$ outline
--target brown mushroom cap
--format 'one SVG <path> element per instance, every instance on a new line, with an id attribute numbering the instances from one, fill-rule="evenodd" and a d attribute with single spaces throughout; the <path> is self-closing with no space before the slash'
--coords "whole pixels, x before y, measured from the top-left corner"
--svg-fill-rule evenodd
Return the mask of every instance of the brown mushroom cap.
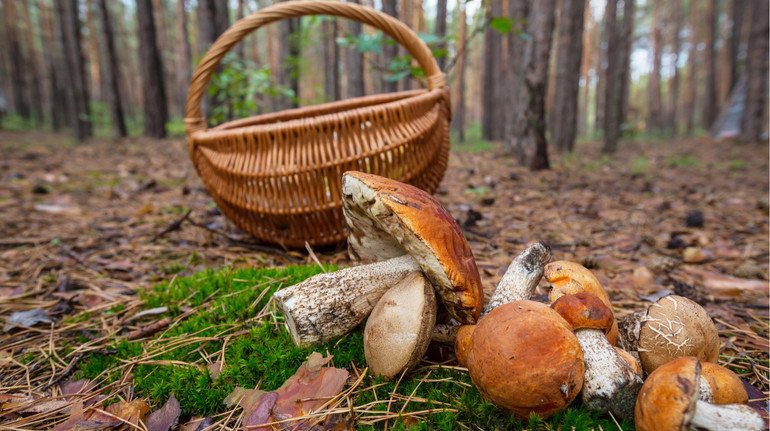
<path id="1" fill-rule="evenodd" d="M 547 417 L 563 409 L 573 401 L 582 387 L 584 372 L 583 354 L 578 341 L 568 323 L 547 305 L 531 301 L 517 301 L 500 306 L 481 319 L 473 332 L 468 351 L 468 368 L 472 381 L 484 397 L 499 407 L 509 411 L 521 418 L 527 418 L 532 411 L 543 417 Z"/>
<path id="2" fill-rule="evenodd" d="M 342 183 L 343 209 L 350 231 L 348 243 L 351 256 L 364 264 L 409 253 L 416 260 L 433 285 L 449 313 L 462 324 L 476 323 L 483 305 L 483 292 L 479 274 L 472 252 L 455 220 L 442 205 L 426 192 L 415 187 L 375 175 L 349 171 L 344 174 Z"/>
<path id="3" fill-rule="evenodd" d="M 413 272 L 386 292 L 378 302 L 368 319 L 364 331 L 364 349 L 366 361 L 372 375 L 380 375 L 389 379 L 416 365 L 424 355 L 428 347 L 435 322 L 437 305 L 433 288 L 425 277 L 419 272 Z"/>
<path id="4" fill-rule="evenodd" d="M 477 325 L 463 325 L 459 327 L 456 335 L 455 346 L 455 353 L 460 366 L 467 367 L 467 363 L 468 351 L 471 337 Z"/>
<path id="5" fill-rule="evenodd" d="M 632 354 L 625 350 L 617 346 L 613 346 L 615 350 L 625 361 L 638 376 L 642 376 L 642 370 L 641 366 L 638 361 Z"/>
<path id="6" fill-rule="evenodd" d="M 704 309 L 696 303 L 686 298 L 674 294 L 660 299 L 650 306 L 642 320 L 638 344 L 638 350 L 643 368 L 648 374 L 660 366 L 676 358 L 688 356 L 693 356 L 703 361 L 710 362 L 716 362 L 719 351 L 719 338 L 715 325 Z"/>
<path id="7" fill-rule="evenodd" d="M 550 305 L 559 315 L 567 321 L 574 330 L 581 329 L 599 329 L 606 333 L 613 327 L 614 317 L 612 310 L 599 299 L 596 295 L 586 292 L 580 292 L 575 294 L 563 295 Z"/>
<path id="8" fill-rule="evenodd" d="M 638 431 L 676 431 L 688 429 L 693 416 L 698 395 L 698 381 L 701 369 L 698 359 L 693 357 L 682 357 L 664 364 L 649 375 L 642 388 L 637 399 L 635 409 L 635 426 Z"/>
<path id="9" fill-rule="evenodd" d="M 708 382 L 711 389 L 714 404 L 747 404 L 749 398 L 746 390 L 740 378 L 732 371 L 726 368 L 711 362 L 701 362 L 702 371 L 700 376 Z"/>
<path id="10" fill-rule="evenodd" d="M 612 305 L 609 296 L 595 275 L 589 270 L 578 263 L 563 260 L 552 262 L 545 266 L 544 277 L 553 286 L 549 294 L 549 299 L 551 303 L 555 302 L 561 297 L 568 294 L 573 294 L 581 292 L 586 292 L 594 294 L 608 307 L 612 310 Z M 617 321 L 614 321 L 610 330 L 606 335 L 607 339 L 613 346 L 618 344 L 618 332 Z"/>

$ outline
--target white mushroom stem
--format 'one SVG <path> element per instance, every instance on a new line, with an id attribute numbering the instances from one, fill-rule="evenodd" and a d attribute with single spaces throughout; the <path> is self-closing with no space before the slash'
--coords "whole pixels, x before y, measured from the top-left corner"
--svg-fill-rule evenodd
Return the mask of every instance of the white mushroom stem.
<path id="1" fill-rule="evenodd" d="M 615 415 L 624 419 L 633 418 L 636 399 L 644 381 L 634 372 L 628 364 L 617 352 L 609 342 L 602 330 L 596 329 L 582 328 L 574 331 L 584 354 L 585 370 L 584 381 L 581 395 L 584 403 L 591 409 L 602 412 L 610 411 Z"/>
<path id="2" fill-rule="evenodd" d="M 713 403 L 714 399 L 711 386 L 707 380 L 701 376 L 700 376 L 698 381 L 699 387 L 698 399 L 709 403 Z"/>
<path id="3" fill-rule="evenodd" d="M 495 290 L 490 301 L 480 315 L 484 316 L 499 306 L 512 302 L 530 299 L 533 294 L 543 275 L 545 266 L 550 259 L 551 251 L 549 245 L 539 242 L 528 247 L 512 261 Z"/>
<path id="4" fill-rule="evenodd" d="M 551 252 L 550 247 L 542 242 L 538 242 L 526 248 L 523 252 L 513 259 L 496 288 L 490 301 L 482 312 L 481 318 L 499 306 L 510 302 L 530 299 L 543 276 L 545 266 L 550 259 Z M 453 320 L 449 323 L 436 324 L 433 332 L 432 340 L 443 344 L 454 345 L 460 324 Z"/>
<path id="5" fill-rule="evenodd" d="M 298 346 L 311 346 L 320 344 L 351 331 L 367 317 L 384 293 L 412 272 L 420 270 L 420 266 L 414 258 L 408 254 L 380 262 L 342 269 L 335 272 L 319 274 L 297 284 L 278 291 L 273 296 L 279 309 L 283 314 L 294 344 Z"/>
<path id="6" fill-rule="evenodd" d="M 760 414 L 750 407 L 743 404 L 728 404 L 716 405 L 704 401 L 698 400 L 696 403 L 695 412 L 691 420 L 690 429 L 696 429 L 714 431 L 760 431 L 766 429 L 767 424 Z"/>

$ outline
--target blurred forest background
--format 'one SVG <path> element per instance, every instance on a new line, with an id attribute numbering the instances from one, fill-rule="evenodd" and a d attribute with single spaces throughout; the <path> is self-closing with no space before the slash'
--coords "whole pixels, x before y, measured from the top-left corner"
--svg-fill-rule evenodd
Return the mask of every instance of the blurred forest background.
<path id="1" fill-rule="evenodd" d="M 348 0 L 359 2 L 401 19 L 429 44 L 447 76 L 452 96 L 454 142 L 500 141 L 521 163 L 536 169 L 548 167 L 547 151 L 571 152 L 577 139 L 604 139 L 604 152 L 615 151 L 621 138 L 678 136 L 709 133 L 716 137 L 738 137 L 747 142 L 766 138 L 768 75 L 768 1 L 760 0 Z M 139 135 L 158 137 L 183 135 L 186 94 L 192 72 L 212 42 L 236 20 L 270 5 L 274 0 L 3 0 L 0 27 L 0 109 L 5 115 L 2 128 L 71 129 L 76 138 Z M 325 16 L 288 20 L 259 29 L 234 48 L 213 78 L 204 105 L 210 124 L 288 108 L 359 96 L 425 87 L 424 76 L 408 55 L 380 32 L 350 21 Z"/>

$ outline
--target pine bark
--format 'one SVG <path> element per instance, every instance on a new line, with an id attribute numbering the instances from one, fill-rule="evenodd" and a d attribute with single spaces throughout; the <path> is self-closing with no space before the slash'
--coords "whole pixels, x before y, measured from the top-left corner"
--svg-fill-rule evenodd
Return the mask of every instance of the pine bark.
<path id="1" fill-rule="evenodd" d="M 649 93 L 648 102 L 648 109 L 647 130 L 654 130 L 662 128 L 661 83 L 661 68 L 663 48 L 663 22 L 661 14 L 662 12 L 662 0 L 654 0 L 653 5 L 653 36 L 652 51 L 651 55 L 653 60 L 653 68 L 649 75 L 648 86 Z"/>
<path id="2" fill-rule="evenodd" d="M 398 45 L 388 43 L 383 46 L 383 66 L 387 72 L 390 63 L 397 57 L 398 50 Z M 397 91 L 398 87 L 398 82 L 388 79 L 391 74 L 386 72 L 383 75 L 381 84 L 383 93 L 391 93 Z M 397 0 L 383 0 L 382 4 L 383 12 L 393 17 L 398 17 Z"/>
<path id="3" fill-rule="evenodd" d="M 501 106 L 499 105 L 502 100 L 501 93 L 505 94 L 501 84 L 501 70 L 502 36 L 499 31 L 487 26 L 484 33 L 484 61 L 483 80 L 484 84 L 482 98 L 482 135 L 483 139 L 495 140 L 500 139 L 503 134 L 500 129 L 504 127 L 500 117 Z M 502 0 L 491 0 L 489 11 L 489 19 L 502 16 Z"/>
<path id="4" fill-rule="evenodd" d="M 435 27 L 435 32 L 440 41 L 437 45 L 436 48 L 443 50 L 446 45 L 444 41 L 446 36 L 447 24 L 447 0 L 437 0 L 437 9 Z M 443 55 L 437 58 L 438 67 L 443 71 L 445 69 L 446 63 L 446 55 Z"/>
<path id="5" fill-rule="evenodd" d="M 120 65 L 117 52 L 114 41 L 114 33 L 111 16 L 107 4 L 107 0 L 99 0 L 98 4 L 102 26 L 107 68 L 107 79 L 109 91 L 109 98 L 108 103 L 110 110 L 112 121 L 113 132 L 116 137 L 126 137 L 128 133 L 126 127 L 125 118 L 122 107 L 122 99 L 119 88 L 120 78 Z"/>
<path id="6" fill-rule="evenodd" d="M 185 4 L 186 0 L 177 0 L 177 8 L 176 12 L 177 20 L 177 38 L 179 46 L 177 50 L 177 78 L 178 96 L 177 105 L 179 110 L 178 114 L 183 118 L 185 114 L 185 107 L 192 71 L 192 54 L 187 25 L 188 19 Z"/>
<path id="7" fill-rule="evenodd" d="M 512 103 L 510 101 L 518 100 L 519 92 L 526 91 L 524 78 L 526 63 L 518 61 L 524 56 L 527 43 L 522 35 L 525 29 L 520 28 L 526 21 L 529 14 L 531 4 L 531 0 L 508 0 L 507 18 L 513 22 L 513 30 L 507 34 L 507 64 L 501 81 L 505 84 L 499 90 L 503 95 L 502 104 L 505 109 L 501 111 L 502 117 L 499 121 L 503 122 L 503 142 L 510 142 L 513 136 L 513 118 L 519 118 L 525 106 Z"/>
<path id="8" fill-rule="evenodd" d="M 545 99 L 547 92 L 547 78 L 553 30 L 555 18 L 554 14 L 555 0 L 541 0 L 533 2 L 527 24 L 527 34 L 531 35 L 531 39 L 527 43 L 523 60 L 526 65 L 524 78 L 525 82 L 524 91 L 520 92 L 516 102 L 526 107 L 514 120 L 513 136 L 511 145 L 514 155 L 519 163 L 528 167 L 532 170 L 549 169 L 549 163 L 547 149 L 545 114 Z"/>
<path id="9" fill-rule="evenodd" d="M 705 18 L 705 26 L 706 32 L 705 36 L 706 78 L 704 99 L 702 118 L 702 126 L 709 131 L 719 111 L 717 96 L 718 92 L 717 87 L 717 66 L 715 46 L 715 36 L 717 21 L 716 0 L 707 0 Z"/>
<path id="10" fill-rule="evenodd" d="M 573 150 L 577 131 L 578 94 L 580 87 L 580 78 L 583 43 L 583 29 L 585 6 L 586 0 L 562 0 L 559 23 L 558 36 L 559 34 L 556 67 L 555 93 L 560 96 L 554 100 L 552 112 L 551 135 L 551 142 L 562 154 Z"/>
<path id="11" fill-rule="evenodd" d="M 61 24 L 62 39 L 64 43 L 64 58 L 66 62 L 66 77 L 64 81 L 64 86 L 66 90 L 67 110 L 70 124 L 77 140 L 84 140 L 92 135 L 92 126 L 90 118 L 89 98 L 84 61 L 81 48 L 81 35 L 80 31 L 81 25 L 78 15 L 78 0 L 62 0 L 56 2 Z"/>
<path id="12" fill-rule="evenodd" d="M 618 147 L 618 142 L 621 136 L 620 113 L 619 108 L 621 99 L 620 94 L 621 90 L 622 70 L 621 45 L 620 41 L 621 37 L 620 30 L 617 24 L 617 0 L 608 0 L 604 18 L 606 26 L 607 38 L 607 68 L 605 74 L 605 82 L 604 123 L 605 139 L 602 152 L 611 153 L 616 151 Z"/>
<path id="13" fill-rule="evenodd" d="M 669 4 L 671 8 L 670 14 L 673 24 L 671 31 L 671 39 L 672 55 L 671 53 L 672 66 L 671 77 L 669 89 L 669 113 L 667 117 L 667 129 L 670 135 L 678 135 L 678 123 L 679 111 L 678 107 L 680 84 L 680 78 L 678 65 L 679 53 L 681 49 L 681 42 L 680 35 L 682 27 L 682 23 L 681 0 L 671 0 Z"/>
<path id="14" fill-rule="evenodd" d="M 347 49 L 346 55 L 347 65 L 345 69 L 345 74 L 347 77 L 347 98 L 356 97 L 360 97 L 365 94 L 364 87 L 364 55 L 358 51 L 358 47 L 351 47 Z M 358 37 L 361 33 L 361 23 L 353 20 L 348 20 L 348 34 L 354 37 Z M 361 4 L 361 0 L 351 0 L 352 3 Z"/>
<path id="15" fill-rule="evenodd" d="M 150 137 L 161 138 L 166 136 L 165 124 L 168 120 L 168 114 L 166 92 L 163 76 L 163 69 L 157 42 L 157 34 L 155 25 L 151 0 L 137 0 L 137 15 L 139 42 L 139 55 L 140 59 L 144 105 L 144 134 Z"/>
<path id="16" fill-rule="evenodd" d="M 698 76 L 697 71 L 699 63 L 697 46 L 699 41 L 698 24 L 699 22 L 700 8 L 699 0 L 690 0 L 690 13 L 688 26 L 689 28 L 689 41 L 690 49 L 688 53 L 687 78 L 688 85 L 685 97 L 685 116 L 685 127 L 687 135 L 691 135 L 694 129 L 695 119 L 695 102 L 697 95 L 698 82 L 697 81 Z"/>
<path id="17" fill-rule="evenodd" d="M 751 6 L 751 24 L 748 45 L 748 52 L 746 69 L 747 77 L 747 93 L 743 127 L 743 141 L 754 142 L 761 140 L 768 123 L 767 117 L 768 67 L 768 33 L 770 29 L 768 22 L 768 2 L 763 0 L 755 0 Z"/>
<path id="18" fill-rule="evenodd" d="M 324 73 L 324 85 L 325 95 L 327 100 L 339 100 L 341 97 L 340 93 L 338 63 L 339 65 L 339 48 L 336 42 L 338 27 L 338 23 L 336 18 L 330 17 L 323 23 L 325 37 L 323 41 Z"/>
<path id="19" fill-rule="evenodd" d="M 453 105 L 453 115 L 451 125 L 452 129 L 457 135 L 459 142 L 465 142 L 466 107 L 465 88 L 467 53 L 467 34 L 466 15 L 463 0 L 456 0 L 455 10 L 457 14 L 456 27 L 456 35 L 459 46 L 455 64 L 456 88 L 454 92 L 456 96 Z"/>

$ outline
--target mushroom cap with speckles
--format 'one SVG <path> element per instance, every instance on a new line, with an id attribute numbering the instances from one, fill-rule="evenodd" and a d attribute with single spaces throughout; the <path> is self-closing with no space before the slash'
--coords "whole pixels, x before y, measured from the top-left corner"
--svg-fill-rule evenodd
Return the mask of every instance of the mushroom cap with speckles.
<path id="1" fill-rule="evenodd" d="M 614 320 L 614 315 L 611 309 L 600 300 L 596 295 L 586 292 L 578 292 L 580 293 L 565 295 L 560 297 L 550 305 L 557 313 L 569 323 L 574 330 L 583 329 L 599 329 L 606 333 L 612 328 Z"/>
<path id="2" fill-rule="evenodd" d="M 579 263 L 563 260 L 552 262 L 546 265 L 544 271 L 544 278 L 553 286 L 549 294 L 549 299 L 551 303 L 556 302 L 561 296 L 583 292 L 587 292 L 596 295 L 611 311 L 612 307 L 610 297 L 594 274 L 589 270 Z M 608 340 L 613 346 L 617 344 L 618 338 L 618 328 L 617 321 L 613 321 L 612 327 L 606 335 Z"/>
<path id="3" fill-rule="evenodd" d="M 441 204 L 426 192 L 417 188 L 385 177 L 353 171 L 349 171 L 344 174 L 342 182 L 343 210 L 349 229 L 348 246 L 352 258 L 362 263 L 369 263 L 399 256 L 408 253 L 418 262 L 422 270 L 431 282 L 449 313 L 462 324 L 476 323 L 483 305 L 482 285 L 473 254 L 460 228 L 455 220 Z"/>
<path id="4" fill-rule="evenodd" d="M 481 319 L 472 334 L 468 351 L 468 368 L 472 381 L 486 399 L 521 418 L 526 418 L 533 412 L 545 418 L 563 409 L 572 402 L 581 390 L 585 371 L 583 355 L 580 345 L 569 324 L 547 305 L 531 301 L 516 301 L 500 306 Z"/>
<path id="5" fill-rule="evenodd" d="M 747 404 L 749 398 L 746 389 L 738 375 L 732 371 L 724 367 L 711 362 L 701 362 L 702 371 L 700 376 L 704 379 L 707 380 L 711 389 L 714 404 Z"/>
<path id="6" fill-rule="evenodd" d="M 701 365 L 696 357 L 682 357 L 669 362 L 658 368 L 648 376 L 637 398 L 635 409 L 635 426 L 638 431 L 678 431 L 688 429 L 693 416 L 698 395 L 698 381 L 701 371 Z"/>
<path id="7" fill-rule="evenodd" d="M 703 361 L 710 362 L 716 362 L 719 351 L 719 338 L 715 325 L 704 309 L 695 302 L 683 297 L 675 295 L 671 295 L 659 299 L 649 307 L 646 314 L 642 319 L 637 349 L 645 372 L 650 373 L 660 366 L 676 358 L 689 356 L 693 356 Z"/>

